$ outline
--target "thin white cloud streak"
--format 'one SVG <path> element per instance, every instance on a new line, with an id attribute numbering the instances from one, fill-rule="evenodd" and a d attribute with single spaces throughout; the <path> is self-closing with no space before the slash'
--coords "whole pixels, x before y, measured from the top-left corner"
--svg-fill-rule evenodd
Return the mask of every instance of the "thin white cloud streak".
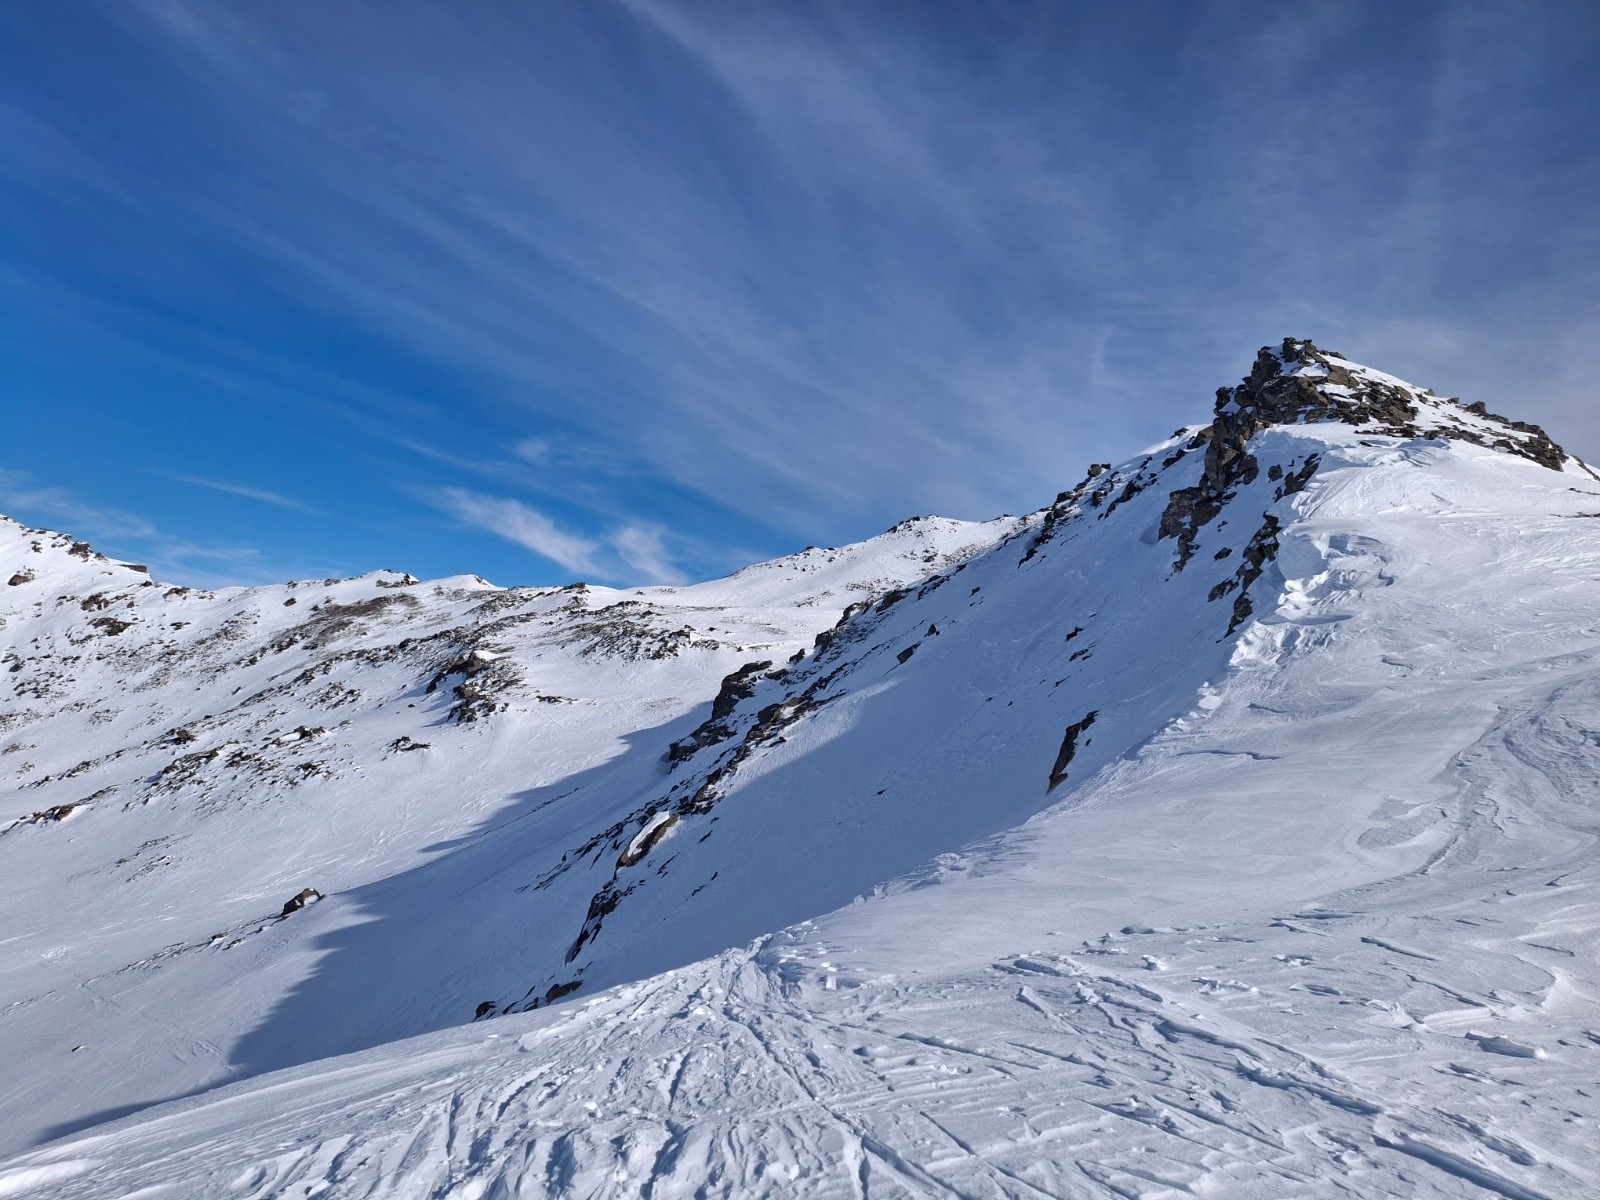
<path id="1" fill-rule="evenodd" d="M 445 488 L 438 493 L 438 504 L 464 524 L 486 530 L 523 547 L 559 565 L 582 574 L 603 574 L 597 556 L 598 544 L 592 540 L 560 530 L 553 520 L 524 503 L 515 499 L 487 495 L 462 488 Z"/>
<path id="2" fill-rule="evenodd" d="M 630 524 L 610 534 L 610 543 L 621 560 L 645 578 L 655 583 L 680 584 L 687 578 L 675 566 L 665 546 L 663 533 L 660 529 Z"/>
<path id="3" fill-rule="evenodd" d="M 56 531 L 91 537 L 144 540 L 159 537 L 159 531 L 148 521 L 137 515 L 87 503 L 66 487 L 37 485 L 25 472 L 0 468 L 0 500 L 9 515 L 16 513 L 38 514 L 48 520 L 63 523 Z"/>
<path id="4" fill-rule="evenodd" d="M 600 537 L 590 537 L 564 529 L 548 516 L 516 498 L 490 495 L 453 486 L 439 490 L 432 500 L 465 525 L 488 531 L 582 576 L 615 581 L 677 584 L 686 581 L 683 572 L 677 568 L 665 546 L 664 532 L 658 528 L 639 524 L 623 525 Z"/>
<path id="5" fill-rule="evenodd" d="M 174 481 L 252 500 L 273 506 L 307 515 L 318 515 L 318 510 L 309 505 L 271 490 L 238 483 L 182 474 L 170 475 Z"/>

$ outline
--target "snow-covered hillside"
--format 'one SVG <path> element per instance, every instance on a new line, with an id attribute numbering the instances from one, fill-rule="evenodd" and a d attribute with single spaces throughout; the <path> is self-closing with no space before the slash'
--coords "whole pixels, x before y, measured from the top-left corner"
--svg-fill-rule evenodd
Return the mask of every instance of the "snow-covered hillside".
<path id="1" fill-rule="evenodd" d="M 8 1145 L 61 1139 L 0 1166 L 0 1195 L 653 1196 L 1571 1196 L 1600 1193 L 1600 933 L 1600 784 L 1600 479 L 1534 429 L 1440 398 L 1302 343 L 1286 342 L 1219 397 L 1213 421 L 1086 479 L 1032 516 L 977 526 L 926 518 L 844 551 L 813 551 L 691 589 L 502 591 L 472 579 L 423 584 L 395 575 L 205 595 L 161 587 L 64 539 L 6 526 L 3 646 L 15 702 L 0 720 L 0 766 L 14 783 L 0 857 L 12 894 L 0 940 Z M 94 1129 L 100 1119 L 232 1078 L 244 1081 Z"/>
<path id="2" fill-rule="evenodd" d="M 1016 523 L 908 522 L 862 546 L 807 552 L 692 588 L 499 590 L 473 577 L 422 583 L 394 573 L 210 594 L 165 586 L 61 536 L 0 523 L 0 677 L 11 701 L 0 716 L 0 768 L 8 785 L 0 822 L 0 871 L 13 897 L 0 914 L 1 1037 L 9 1064 L 0 1099 L 0 1138 L 8 1150 L 99 1114 L 166 1098 L 228 1078 L 470 1020 L 485 991 L 525 989 L 525 956 L 552 938 L 537 897 L 518 890 L 552 866 L 569 843 L 626 817 L 660 780 L 662 751 L 700 722 L 723 677 L 755 658 L 785 662 L 854 603 L 951 565 L 1003 538 Z M 378 988 L 364 963 L 353 978 L 322 971 L 318 958 L 359 927 L 383 961 Z M 463 899 L 480 870 L 490 904 L 453 931 L 432 921 Z M 301 1028 L 290 998 L 336 982 L 339 994 L 323 1017 Z M 279 921 L 285 905 L 309 886 L 326 898 Z"/>

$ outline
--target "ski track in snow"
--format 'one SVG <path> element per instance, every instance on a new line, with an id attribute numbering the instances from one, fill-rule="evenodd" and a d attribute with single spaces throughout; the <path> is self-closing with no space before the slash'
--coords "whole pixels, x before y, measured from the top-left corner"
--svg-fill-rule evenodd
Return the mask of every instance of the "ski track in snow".
<path id="1" fill-rule="evenodd" d="M 46 1168 L 92 1161 L 70 1194 L 116 1197 L 156 1179 L 183 1195 L 348 1196 L 1132 1196 L 1464 1196 L 1478 1189 L 1514 1198 L 1586 1195 L 1592 1188 L 1597 1038 L 1563 1026 L 1575 975 L 1555 962 L 1593 956 L 1593 867 L 1581 857 L 1532 869 L 1473 871 L 1480 888 L 1433 896 L 1428 874 L 1408 875 L 1329 898 L 1338 915 L 1104 936 L 1066 951 L 1053 945 L 955 972 L 827 986 L 823 961 L 842 957 L 823 922 L 657 980 L 624 987 L 569 1014 L 540 1014 L 409 1045 L 407 1054 L 308 1070 L 127 1130 L 141 1141 L 137 1167 L 124 1178 L 115 1132 L 58 1148 Z M 1478 1027 L 1516 1030 L 1549 1048 L 1548 1058 L 1508 1062 L 1472 1040 Z M 1365 931 L 1397 931 L 1440 952 L 1425 972 Z M 1442 965 L 1461 946 L 1460 927 L 1471 927 L 1472 960 Z M 1600 715 L 1592 687 L 1583 689 L 1584 717 Z M 1504 741 L 1474 748 L 1488 758 L 1511 753 Z M 1552 890 L 1548 868 L 1570 873 Z M 1587 898 L 1587 930 L 1573 909 Z"/>
<path id="2" fill-rule="evenodd" d="M 1313 446 L 1329 460 L 1288 512 L 1250 620 L 1230 644 L 1204 634 L 1218 665 L 1181 711 L 1111 751 L 1104 744 L 1128 723 L 1106 698 L 1089 732 L 1106 740 L 1032 818 L 940 855 L 844 906 L 704 959 L 560 1004 L 298 1065 L 94 1127 L 0 1163 L 0 1197 L 429 1197 L 452 1200 L 528 1197 L 1168 1198 L 1479 1197 L 1550 1200 L 1600 1195 L 1600 775 L 1600 523 L 1570 518 L 1593 498 L 1565 477 L 1491 451 L 1321 429 L 1268 434 L 1286 462 Z M 1121 645 L 1114 622 L 1073 630 L 1076 610 L 1044 629 L 1014 622 L 966 641 L 947 587 L 936 642 L 921 607 L 876 628 L 889 659 L 918 634 L 927 646 L 887 669 L 946 671 L 939 656 L 982 647 L 936 679 L 971 710 L 947 760 L 912 745 L 902 772 L 930 790 L 945 773 L 961 785 L 941 803 L 997 803 L 953 765 L 971 759 L 998 773 L 1016 755 L 986 701 L 1002 664 Z M 842 774 L 826 756 L 864 729 L 891 753 L 922 708 L 875 681 L 765 750 L 723 810 L 726 830 L 784 799 L 785 778 L 820 762 L 796 793 L 824 811 Z M 659 822 L 630 826 L 617 844 L 639 854 L 666 903 L 690 904 L 694 843 L 676 829 L 654 851 L 640 839 Z M 1188 572 L 1204 569 L 1251 533 L 1207 528 Z M 661 936 L 638 908 L 618 908 L 613 946 Z M 1028 745 L 1029 776 L 1041 795 L 1055 745 Z M 1090 706 L 1074 699 L 1048 722 L 1056 733 Z M 725 832 L 721 867 L 756 844 Z M 1128 526 L 1148 528 L 1152 501 L 1130 501 Z M 1098 699 L 1126 683 L 1111 669 L 1089 686 Z M 999 589 L 981 564 L 962 579 Z"/>

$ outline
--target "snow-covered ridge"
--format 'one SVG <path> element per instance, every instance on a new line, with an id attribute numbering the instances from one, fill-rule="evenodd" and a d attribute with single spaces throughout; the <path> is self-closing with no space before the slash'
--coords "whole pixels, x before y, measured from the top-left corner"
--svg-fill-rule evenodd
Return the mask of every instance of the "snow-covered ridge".
<path id="1" fill-rule="evenodd" d="M 291 1072 L 65 1140 L 0 1167 L 0 1190 L 92 1196 L 160 1185 L 179 1195 L 795 1195 L 1453 1195 L 1558 1196 L 1594 1190 L 1581 1143 L 1600 1112 L 1583 1089 L 1600 1048 L 1594 946 L 1594 652 L 1600 483 L 1544 435 L 1291 340 L 1219 397 L 1212 423 L 1088 476 L 1034 515 L 978 527 L 924 518 L 845 551 L 812 551 L 689 589 L 510 591 L 389 575 L 281 588 L 184 595 L 18 530 L 0 559 L 34 564 L 0 630 L 24 716 L 0 731 L 0 764 L 17 783 L 0 868 L 49 906 L 10 905 L 0 940 L 0 1034 L 19 1065 L 4 1109 L 18 1145 L 172 1093 L 288 1066 Z"/>

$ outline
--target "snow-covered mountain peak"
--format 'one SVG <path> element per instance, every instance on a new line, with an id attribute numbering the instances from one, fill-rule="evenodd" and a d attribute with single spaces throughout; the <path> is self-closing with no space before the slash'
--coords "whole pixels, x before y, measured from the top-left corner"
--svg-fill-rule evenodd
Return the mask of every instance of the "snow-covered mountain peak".
<path id="1" fill-rule="evenodd" d="M 1204 467 L 1195 483 L 1172 490 L 1159 535 L 1178 540 L 1177 568 L 1181 570 L 1193 554 L 1198 530 L 1218 518 L 1230 500 L 1265 470 L 1279 486 L 1278 499 L 1301 490 L 1319 466 L 1320 450 L 1291 461 L 1263 462 L 1259 452 L 1265 435 L 1275 430 L 1300 435 L 1286 444 L 1302 445 L 1309 439 L 1331 447 L 1463 442 L 1527 460 L 1554 471 L 1600 479 L 1588 465 L 1557 446 L 1539 426 L 1492 414 L 1482 402 L 1466 405 L 1316 347 L 1311 341 L 1286 338 L 1278 347 L 1262 347 L 1248 376 L 1238 385 L 1217 390 L 1212 423 L 1192 432 L 1183 431 L 1157 450 L 1172 449 L 1161 465 L 1167 468 L 1189 451 L 1204 449 Z"/>
<path id="2" fill-rule="evenodd" d="M 1219 395 L 1212 419 L 1119 464 L 1099 464 L 1038 512 L 982 524 L 918 517 L 854 547 L 812 549 L 691 587 L 499 589 L 471 576 L 423 583 L 395 573 L 211 593 L 161 586 L 60 536 L 0 524 L 0 773 L 0 873 L 30 899 L 0 908 L 0 1030 L 17 1083 L 0 1098 L 0 1128 L 17 1148 L 179 1092 L 242 1079 L 222 1104 L 203 1097 L 0 1166 L 0 1190 L 114 1196 L 156 1186 L 199 1197 L 240 1185 L 256 1195 L 1156 1195 L 1164 1188 L 1256 1196 L 1351 1175 L 1345 1194 L 1454 1195 L 1463 1179 L 1509 1196 L 1587 1194 L 1600 1179 L 1575 1164 L 1595 1110 L 1574 997 L 1596 991 L 1593 923 L 1574 919 L 1594 875 L 1595 580 L 1600 570 L 1600 482 L 1541 432 L 1292 340 Z M 1568 1107 L 1540 1125 L 1500 1129 L 1488 1083 L 1532 1113 L 1523 1073 Z M 1253 1190 L 1227 1191 L 1258 1159 L 1284 1168 Z"/>
<path id="3" fill-rule="evenodd" d="M 1285 338 L 1278 347 L 1262 347 L 1250 373 L 1239 385 L 1218 390 L 1212 438 L 1225 452 L 1268 426 L 1337 421 L 1370 433 L 1396 437 L 1454 438 L 1522 456 L 1553 470 L 1562 470 L 1571 459 L 1539 426 L 1491 414 L 1482 402 L 1466 405 L 1320 348 L 1308 340 Z"/>

